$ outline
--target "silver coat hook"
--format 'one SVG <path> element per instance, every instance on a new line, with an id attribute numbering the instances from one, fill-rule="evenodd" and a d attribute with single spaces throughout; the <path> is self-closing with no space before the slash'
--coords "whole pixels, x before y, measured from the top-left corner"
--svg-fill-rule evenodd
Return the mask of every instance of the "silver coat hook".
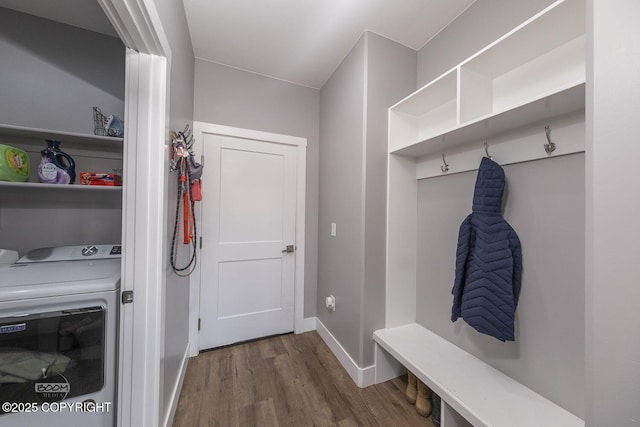
<path id="1" fill-rule="evenodd" d="M 488 143 L 486 140 L 484 143 L 484 146 L 486 157 L 490 159 L 491 160 L 492 160 L 492 156 L 489 155 L 488 148 Z"/>
<path id="2" fill-rule="evenodd" d="M 550 130 L 549 126 L 545 126 L 545 132 L 548 143 L 544 145 L 545 152 L 550 155 L 556 148 L 556 144 L 550 140 Z"/>
<path id="3" fill-rule="evenodd" d="M 443 165 L 441 165 L 441 170 L 444 174 L 445 173 L 449 171 L 449 166 L 446 162 L 445 155 L 444 152 L 442 155 Z"/>

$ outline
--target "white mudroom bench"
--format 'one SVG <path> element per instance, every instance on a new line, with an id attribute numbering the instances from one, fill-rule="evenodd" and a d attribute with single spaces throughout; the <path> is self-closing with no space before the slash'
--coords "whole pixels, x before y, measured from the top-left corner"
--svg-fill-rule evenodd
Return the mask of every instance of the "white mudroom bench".
<path id="1" fill-rule="evenodd" d="M 441 427 L 485 426 L 490 427 L 584 427 L 584 421 L 566 410 L 467 352 L 418 324 L 413 323 L 374 331 L 374 340 L 384 352 L 377 351 L 376 370 L 384 363 L 394 363 L 388 359 L 388 355 L 411 372 L 442 398 Z"/>

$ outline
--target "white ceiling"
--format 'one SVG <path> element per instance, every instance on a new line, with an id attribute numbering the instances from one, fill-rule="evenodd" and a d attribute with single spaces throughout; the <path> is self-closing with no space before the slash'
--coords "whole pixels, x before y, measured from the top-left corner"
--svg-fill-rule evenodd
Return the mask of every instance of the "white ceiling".
<path id="1" fill-rule="evenodd" d="M 365 30 L 369 30 L 416 50 L 420 48 L 476 0 L 229 0 L 183 0 L 190 31 L 195 57 L 204 59 L 318 89 L 324 84 Z"/>
<path id="2" fill-rule="evenodd" d="M 364 32 L 369 30 L 416 50 L 420 48 L 476 0 L 183 0 L 195 56 L 199 58 L 318 89 L 323 85 Z M 5 7 L 75 26 L 114 36 L 115 32 L 95 0 L 0 0 L 0 7 Z"/>

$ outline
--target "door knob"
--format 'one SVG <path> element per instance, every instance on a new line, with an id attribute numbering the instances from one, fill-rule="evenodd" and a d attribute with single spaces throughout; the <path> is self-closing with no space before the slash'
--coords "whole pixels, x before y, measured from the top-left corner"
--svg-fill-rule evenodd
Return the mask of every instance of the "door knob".
<path id="1" fill-rule="evenodd" d="M 295 250 L 295 246 L 293 245 L 287 245 L 285 249 L 281 251 L 283 252 L 281 253 L 293 253 Z"/>

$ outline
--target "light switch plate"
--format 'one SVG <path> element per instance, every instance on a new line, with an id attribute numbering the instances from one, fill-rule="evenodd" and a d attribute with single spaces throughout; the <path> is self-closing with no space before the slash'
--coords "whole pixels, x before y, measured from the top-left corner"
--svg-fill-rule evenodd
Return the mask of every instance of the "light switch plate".
<path id="1" fill-rule="evenodd" d="M 332 237 L 336 237 L 337 235 L 337 227 L 336 223 L 331 223 L 331 235 Z"/>

